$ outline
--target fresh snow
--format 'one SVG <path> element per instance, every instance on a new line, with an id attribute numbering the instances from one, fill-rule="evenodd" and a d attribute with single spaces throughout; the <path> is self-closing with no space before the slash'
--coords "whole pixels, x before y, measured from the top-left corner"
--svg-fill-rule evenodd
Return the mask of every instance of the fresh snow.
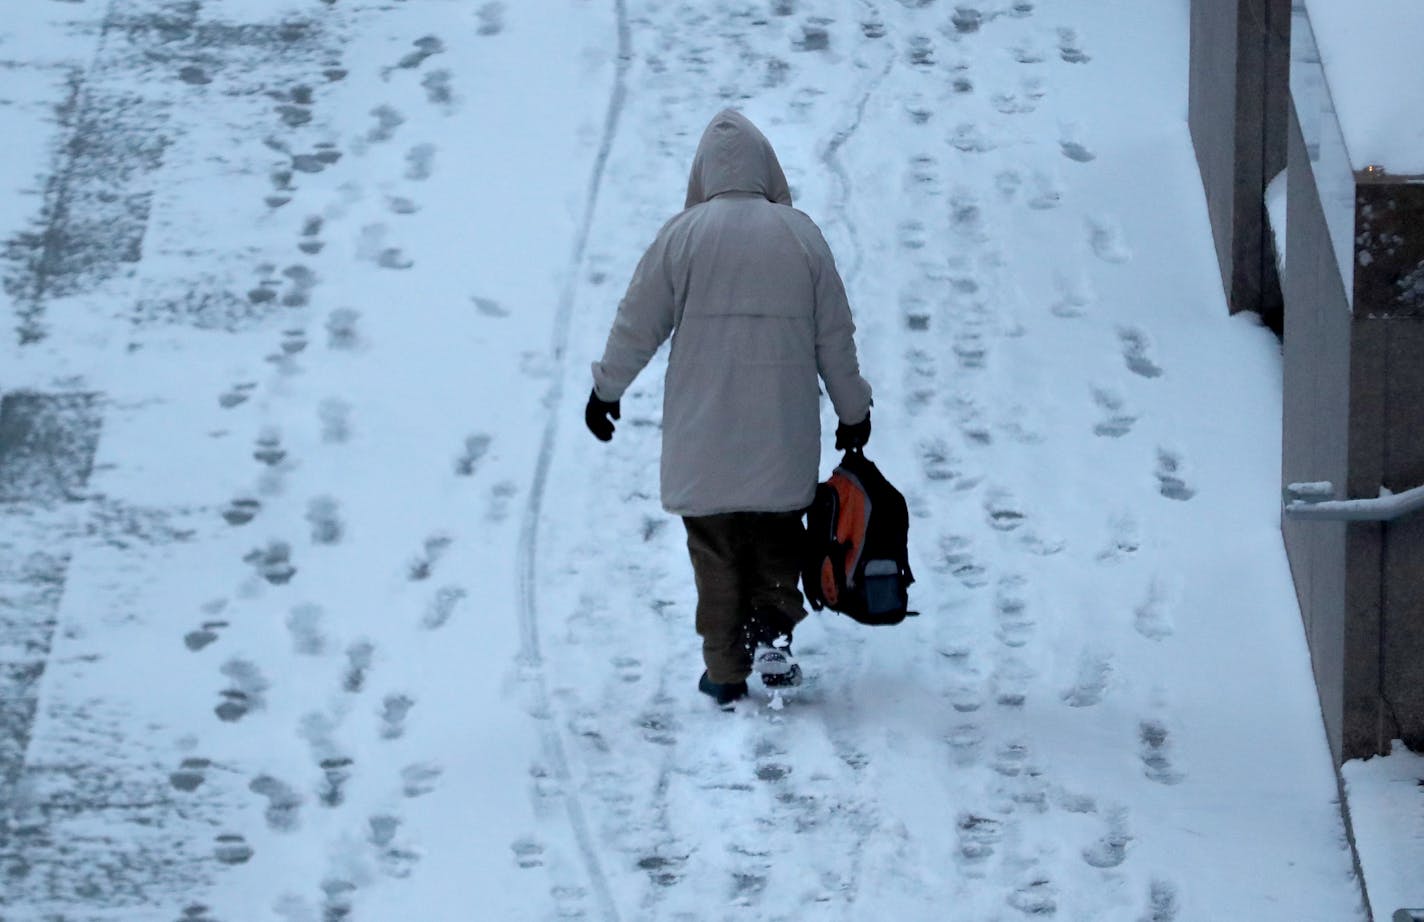
<path id="1" fill-rule="evenodd" d="M 1399 740 L 1395 742 L 1390 756 L 1348 762 L 1342 769 L 1350 802 L 1352 823 L 1368 884 L 1369 897 L 1375 920 L 1389 920 L 1399 908 L 1424 910 L 1424 876 L 1419 872 L 1424 866 L 1424 756 L 1409 752 Z"/>
<path id="2" fill-rule="evenodd" d="M 489 3 L 280 0 L 223 5 L 93 0 L 25 6 L 0 26 L 0 129 L 18 144 L 0 165 L 5 336 L 0 371 L 12 442 L 0 455 L 0 675 L 7 742 L 0 750 L 0 913 L 8 920 L 894 919 L 1339 920 L 1364 918 L 1279 528 L 1279 343 L 1251 318 L 1227 316 L 1186 124 L 1186 4 L 1016 0 L 974 9 L 924 2 L 553 0 Z M 635 260 L 682 199 L 691 152 L 707 119 L 726 104 L 742 107 L 776 145 L 799 205 L 826 230 L 855 306 L 864 372 L 877 390 L 871 456 L 909 498 L 917 620 L 877 631 L 822 612 L 796 633 L 807 685 L 721 713 L 694 690 L 701 667 L 683 530 L 656 502 L 663 357 L 633 385 L 611 445 L 582 429 L 588 375 Z"/>
<path id="3" fill-rule="evenodd" d="M 1424 6 L 1412 0 L 1305 0 L 1353 168 L 1358 172 L 1374 166 L 1393 174 L 1424 175 L 1424 69 L 1419 62 L 1419 48 L 1424 42 Z"/>

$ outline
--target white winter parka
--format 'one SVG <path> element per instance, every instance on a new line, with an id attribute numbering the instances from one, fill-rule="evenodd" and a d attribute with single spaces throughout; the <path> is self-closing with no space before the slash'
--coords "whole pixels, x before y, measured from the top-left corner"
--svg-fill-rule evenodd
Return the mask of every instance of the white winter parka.
<path id="1" fill-rule="evenodd" d="M 672 514 L 695 516 L 742 511 L 782 512 L 806 508 L 814 494 L 820 455 L 819 375 L 841 422 L 858 423 L 870 412 L 871 388 L 859 373 L 851 311 L 829 247 L 811 218 L 793 208 L 785 176 L 768 140 L 745 116 L 726 109 L 712 120 L 702 137 L 691 167 L 685 209 L 662 228 L 638 265 L 615 317 L 602 359 L 592 365 L 596 395 L 605 401 L 617 401 L 670 334 L 672 340 L 664 391 L 661 481 L 663 507 Z"/>

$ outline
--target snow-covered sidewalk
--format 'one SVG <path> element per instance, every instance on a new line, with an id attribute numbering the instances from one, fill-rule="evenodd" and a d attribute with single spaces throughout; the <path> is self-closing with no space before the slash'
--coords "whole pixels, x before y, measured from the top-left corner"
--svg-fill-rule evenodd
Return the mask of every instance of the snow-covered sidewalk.
<path id="1" fill-rule="evenodd" d="M 842 919 L 1343 920 L 1362 916 L 1278 525 L 1279 351 L 1268 331 L 1225 313 L 1184 118 L 1187 26 L 1184 4 L 1013 0 L 975 8 L 923 2 L 550 0 L 472 5 L 424 0 L 247 0 L 242 5 L 92 0 L 30 6 L 0 27 L 0 128 L 25 142 L 0 168 L 0 235 L 9 238 L 0 395 L 47 394 L 10 412 L 35 422 L 23 495 L 0 497 L 0 624 L 6 722 L 27 744 L 0 749 L 5 919 L 732 919 Z M 826 229 L 855 306 L 864 371 L 877 390 L 871 456 L 910 499 L 916 622 L 873 631 L 826 612 L 796 636 L 808 685 L 722 714 L 698 694 L 692 582 L 681 525 L 657 506 L 661 360 L 633 386 L 614 442 L 597 444 L 580 424 L 589 371 L 636 258 L 681 201 L 691 152 L 708 117 L 741 106 L 776 145 L 798 204 Z"/>

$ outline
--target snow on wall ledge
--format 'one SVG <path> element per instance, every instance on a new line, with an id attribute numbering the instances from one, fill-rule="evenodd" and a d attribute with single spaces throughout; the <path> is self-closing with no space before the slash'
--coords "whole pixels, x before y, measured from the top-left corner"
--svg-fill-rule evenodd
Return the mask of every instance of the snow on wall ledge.
<path id="1" fill-rule="evenodd" d="M 1419 48 L 1424 45 L 1424 4 L 1411 0 L 1306 0 L 1306 7 L 1312 23 L 1353 168 L 1360 172 L 1371 166 L 1381 167 L 1388 173 L 1400 175 L 1424 175 L 1424 68 L 1418 63 Z"/>
<path id="2" fill-rule="evenodd" d="M 1373 918 L 1388 921 L 1399 908 L 1424 908 L 1424 876 L 1418 872 L 1424 865 L 1424 754 L 1413 754 L 1397 739 L 1390 756 L 1348 762 L 1341 768 L 1345 780 L 1359 856 L 1367 882 Z"/>

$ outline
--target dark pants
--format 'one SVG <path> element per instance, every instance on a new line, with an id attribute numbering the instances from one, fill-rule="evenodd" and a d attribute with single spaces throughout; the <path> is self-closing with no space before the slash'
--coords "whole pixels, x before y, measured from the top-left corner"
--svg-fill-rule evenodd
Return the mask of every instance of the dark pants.
<path id="1" fill-rule="evenodd" d="M 794 626 L 807 615 L 798 585 L 805 536 L 800 513 L 738 513 L 684 518 L 697 591 L 696 630 L 703 639 L 704 659 L 710 679 L 721 684 L 744 680 L 750 673 L 752 650 L 757 642 L 768 643 L 783 634 L 789 637 Z"/>

